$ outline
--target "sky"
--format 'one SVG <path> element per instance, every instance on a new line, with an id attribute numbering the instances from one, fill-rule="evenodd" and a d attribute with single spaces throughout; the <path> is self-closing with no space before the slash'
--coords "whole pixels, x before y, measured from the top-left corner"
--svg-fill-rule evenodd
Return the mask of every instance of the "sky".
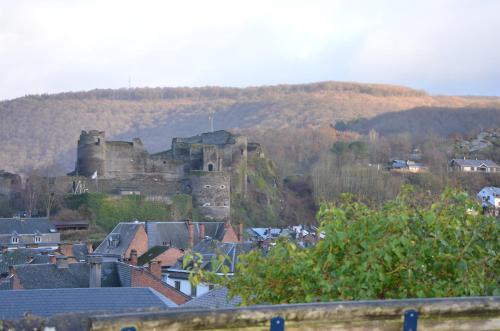
<path id="1" fill-rule="evenodd" d="M 213 85 L 243 87 L 247 86 L 304 83 L 331 80 L 403 85 L 426 91 L 431 94 L 474 95 L 500 95 L 500 1 L 494 0 L 369 0 L 288 1 L 190 0 L 175 1 L 165 0 L 0 0 L 0 100 L 35 94 L 88 90 L 98 88 L 187 86 Z"/>

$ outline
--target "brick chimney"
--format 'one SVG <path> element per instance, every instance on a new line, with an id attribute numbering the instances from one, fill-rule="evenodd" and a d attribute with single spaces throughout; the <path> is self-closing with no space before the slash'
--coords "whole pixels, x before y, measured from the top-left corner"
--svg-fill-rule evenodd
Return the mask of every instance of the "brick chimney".
<path id="1" fill-rule="evenodd" d="M 52 264 L 56 264 L 57 260 L 55 255 L 49 255 L 49 263 Z"/>
<path id="2" fill-rule="evenodd" d="M 9 269 L 9 276 L 14 276 L 16 275 L 16 271 L 15 266 L 10 265 L 8 269 Z"/>
<path id="3" fill-rule="evenodd" d="M 199 237 L 200 239 L 204 239 L 205 237 L 205 224 L 203 223 L 199 223 Z"/>
<path id="4" fill-rule="evenodd" d="M 162 261 L 155 260 L 151 260 L 149 263 L 149 270 L 152 274 L 158 278 L 162 279 L 161 262 Z"/>
<path id="5" fill-rule="evenodd" d="M 238 242 L 243 243 L 244 241 L 244 226 L 243 222 L 240 221 L 238 224 L 238 233 L 237 231 Z"/>
<path id="6" fill-rule="evenodd" d="M 73 245 L 69 243 L 60 243 L 62 244 L 58 244 L 58 251 L 63 255 L 67 257 L 69 257 L 73 256 Z"/>
<path id="7" fill-rule="evenodd" d="M 129 263 L 130 265 L 137 266 L 138 261 L 137 250 L 133 249 L 130 252 Z"/>
<path id="8" fill-rule="evenodd" d="M 90 264 L 89 283 L 89 287 L 93 288 L 97 287 L 101 287 L 101 270 L 103 258 L 101 256 L 93 255 L 89 255 L 88 258 L 88 263 Z"/>
<path id="9" fill-rule="evenodd" d="M 188 228 L 188 248 L 192 248 L 194 245 L 194 226 L 193 222 L 190 219 L 186 220 L 186 221 Z"/>

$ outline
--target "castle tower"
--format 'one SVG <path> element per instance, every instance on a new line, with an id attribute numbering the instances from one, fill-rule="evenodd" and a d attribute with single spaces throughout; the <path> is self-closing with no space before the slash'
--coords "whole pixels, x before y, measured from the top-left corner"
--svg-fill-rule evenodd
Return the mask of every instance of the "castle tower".
<path id="1" fill-rule="evenodd" d="M 231 183 L 230 174 L 225 172 L 211 171 L 192 171 L 190 177 L 192 189 L 193 206 L 197 208 L 204 217 L 220 220 L 227 219 L 230 217 L 230 185 Z"/>
<path id="2" fill-rule="evenodd" d="M 82 131 L 78 141 L 77 154 L 77 159 L 75 172 L 77 175 L 89 177 L 93 175 L 96 170 L 99 177 L 106 177 L 106 169 L 105 165 L 106 155 L 105 131 L 90 130 L 92 131 Z"/>

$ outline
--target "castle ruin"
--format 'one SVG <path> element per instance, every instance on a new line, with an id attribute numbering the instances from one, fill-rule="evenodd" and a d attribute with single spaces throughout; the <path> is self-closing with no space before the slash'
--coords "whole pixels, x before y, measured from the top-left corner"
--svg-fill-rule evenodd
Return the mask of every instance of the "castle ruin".
<path id="1" fill-rule="evenodd" d="M 93 192 L 97 191 L 109 194 L 127 195 L 132 194 L 141 194 L 153 199 L 167 199 L 177 194 L 188 194 L 192 196 L 193 206 L 199 210 L 203 216 L 216 219 L 227 219 L 230 215 L 230 202 L 231 192 L 238 194 L 245 194 L 247 179 L 247 161 L 248 145 L 246 137 L 235 135 L 224 130 L 206 133 L 186 138 L 173 138 L 170 150 L 152 154 L 148 153 L 140 139 L 135 137 L 132 142 L 120 141 L 107 141 L 104 131 L 90 130 L 92 131 L 82 131 L 78 142 L 76 166 L 74 171 L 68 174 L 74 193 Z"/>

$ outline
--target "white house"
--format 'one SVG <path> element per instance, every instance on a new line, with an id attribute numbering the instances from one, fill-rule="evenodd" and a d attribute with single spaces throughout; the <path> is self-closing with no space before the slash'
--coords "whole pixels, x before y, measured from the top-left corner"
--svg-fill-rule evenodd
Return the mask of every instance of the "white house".
<path id="1" fill-rule="evenodd" d="M 479 200 L 483 207 L 486 207 L 495 210 L 495 214 L 498 215 L 498 211 L 500 210 L 500 188 L 496 187 L 484 187 L 477 195 L 477 199 Z"/>

